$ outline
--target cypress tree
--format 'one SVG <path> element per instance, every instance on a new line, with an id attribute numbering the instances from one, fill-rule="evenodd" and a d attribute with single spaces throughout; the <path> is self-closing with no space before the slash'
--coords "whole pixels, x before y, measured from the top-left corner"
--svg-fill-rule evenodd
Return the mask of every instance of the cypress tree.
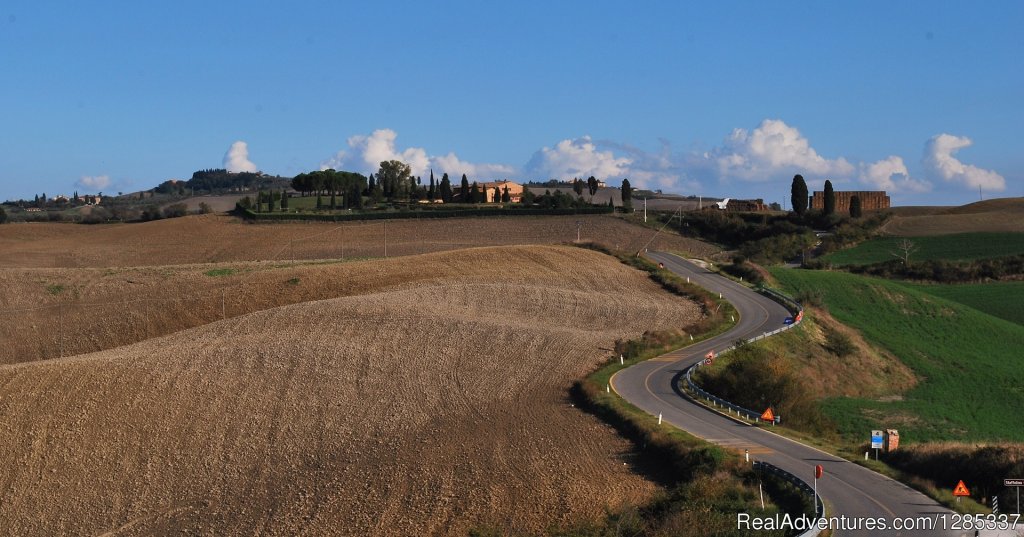
<path id="1" fill-rule="evenodd" d="M 511 201 L 510 192 L 508 186 L 505 186 L 504 190 L 502 194 L 501 201 L 504 203 L 508 203 Z"/>
<path id="2" fill-rule="evenodd" d="M 621 196 L 622 202 L 624 207 L 631 207 L 632 199 L 632 189 L 628 179 L 623 179 L 621 189 Z"/>
<path id="3" fill-rule="evenodd" d="M 830 180 L 826 180 L 824 186 L 824 215 L 830 215 L 835 213 L 835 195 L 833 186 Z"/>
<path id="4" fill-rule="evenodd" d="M 434 201 L 436 193 L 434 175 L 431 169 L 429 181 L 429 186 L 427 194 L 428 200 Z"/>
<path id="5" fill-rule="evenodd" d="M 440 196 L 444 203 L 451 203 L 453 196 L 453 192 L 451 186 L 450 180 L 446 172 L 442 177 L 440 187 Z"/>
<path id="6" fill-rule="evenodd" d="M 855 195 L 851 197 L 850 202 L 849 213 L 852 218 L 860 218 L 862 215 L 862 209 L 860 197 Z"/>
<path id="7" fill-rule="evenodd" d="M 470 190 L 469 199 L 470 197 L 470 203 L 481 203 L 480 191 L 478 186 L 476 182 L 474 181 Z"/>
<path id="8" fill-rule="evenodd" d="M 798 174 L 794 176 L 791 188 L 791 204 L 794 212 L 799 215 L 803 215 L 807 211 L 808 201 L 808 191 L 806 183 L 801 175 Z"/>
<path id="9" fill-rule="evenodd" d="M 286 191 L 282 188 L 281 195 L 281 212 L 287 212 L 288 206 L 288 195 Z"/>
<path id="10" fill-rule="evenodd" d="M 494 203 L 499 203 L 501 200 L 501 194 L 499 188 L 496 186 L 493 193 L 492 199 Z"/>
<path id="11" fill-rule="evenodd" d="M 467 203 L 471 202 L 469 198 L 470 194 L 470 190 L 469 185 L 467 178 L 465 174 L 462 175 L 460 190 L 460 198 L 463 203 Z"/>

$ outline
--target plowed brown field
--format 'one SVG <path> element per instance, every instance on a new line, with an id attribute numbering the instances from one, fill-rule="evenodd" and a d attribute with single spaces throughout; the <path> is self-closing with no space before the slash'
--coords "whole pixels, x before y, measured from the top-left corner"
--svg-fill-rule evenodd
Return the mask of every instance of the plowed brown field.
<path id="1" fill-rule="evenodd" d="M 145 266 L 234 261 L 380 257 L 389 256 L 411 255 L 481 246 L 564 243 L 576 240 L 579 221 L 581 240 L 597 242 L 619 250 L 634 251 L 642 248 L 655 233 L 650 229 L 630 224 L 617 217 L 599 215 L 579 216 L 511 217 L 404 220 L 334 223 L 299 223 L 251 224 L 232 217 L 213 214 L 134 224 L 84 225 L 40 223 L 0 226 L 0 267 L 94 267 Z M 649 248 L 689 252 L 697 257 L 719 251 L 706 243 L 662 233 Z"/>
<path id="2" fill-rule="evenodd" d="M 550 525 L 600 516 L 605 508 L 649 498 L 656 486 L 629 471 L 628 444 L 595 419 L 570 407 L 565 397 L 569 385 L 600 362 L 612 340 L 660 327 L 681 327 L 698 318 L 695 305 L 662 292 L 645 275 L 598 253 L 565 247 L 509 247 L 480 249 L 376 261 L 282 268 L 250 263 L 231 276 L 206 276 L 204 267 L 118 271 L 55 271 L 71 280 L 53 295 L 95 300 L 134 296 L 133 286 L 200 291 L 226 282 L 252 285 L 234 296 L 227 319 L 159 337 L 114 321 L 104 342 L 145 340 L 92 354 L 0 366 L 0 506 L 0 528 L 13 535 L 253 535 L 464 535 L 469 528 L 486 524 L 533 534 Z M 183 324 L 208 322 L 222 312 L 166 305 L 166 318 L 196 316 Z M 47 271 L 7 271 L 10 281 L 49 277 Z"/>
<path id="3" fill-rule="evenodd" d="M 919 208 L 915 211 L 899 212 L 880 229 L 887 234 L 899 236 L 924 236 L 974 232 L 1024 232 L 1024 198 L 1000 198 L 954 207 Z"/>

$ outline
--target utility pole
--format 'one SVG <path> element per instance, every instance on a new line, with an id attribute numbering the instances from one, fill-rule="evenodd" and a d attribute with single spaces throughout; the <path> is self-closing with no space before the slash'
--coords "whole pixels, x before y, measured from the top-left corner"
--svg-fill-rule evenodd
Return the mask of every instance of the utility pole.
<path id="1" fill-rule="evenodd" d="M 582 222 L 577 220 L 576 222 L 577 232 L 577 237 L 576 242 L 579 243 L 581 239 L 581 235 L 580 232 L 582 224 Z"/>
<path id="2" fill-rule="evenodd" d="M 645 196 L 644 201 L 644 222 L 647 223 L 647 199 Z"/>
<path id="3" fill-rule="evenodd" d="M 59 333 L 59 355 L 62 359 L 63 355 L 63 345 L 64 341 L 63 330 L 63 311 L 62 304 L 58 302 Z"/>

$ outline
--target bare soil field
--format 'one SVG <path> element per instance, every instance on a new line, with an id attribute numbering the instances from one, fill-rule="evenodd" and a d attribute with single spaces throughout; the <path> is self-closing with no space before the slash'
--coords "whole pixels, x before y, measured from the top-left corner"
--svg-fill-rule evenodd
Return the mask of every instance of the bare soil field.
<path id="1" fill-rule="evenodd" d="M 232 305 L 235 317 L 104 351 L 50 360 L 0 366 L 0 483 L 0 527 L 15 535 L 255 535 L 463 535 L 472 527 L 491 525 L 532 535 L 552 525 L 600 516 L 604 509 L 649 499 L 657 487 L 631 471 L 628 444 L 596 419 L 568 406 L 568 385 L 598 364 L 615 338 L 637 336 L 644 330 L 686 326 L 700 315 L 694 304 L 666 294 L 643 274 L 599 253 L 575 248 L 534 246 L 477 249 L 384 260 L 278 268 L 251 263 L 231 275 L 207 276 L 208 267 L 135 269 L 104 275 L 102 270 L 82 270 L 65 292 L 88 298 L 132 295 L 131 287 L 184 286 L 194 280 L 254 281 Z M 301 302 L 250 313 L 284 294 L 282 284 L 296 288 L 285 300 Z M 12 281 L 47 271 L 8 272 Z M 188 306 L 168 309 L 167 317 L 188 315 Z M 126 341 L 147 337 L 130 331 Z"/>
<path id="2" fill-rule="evenodd" d="M 884 233 L 897 236 L 922 236 L 974 232 L 1024 232 L 1024 198 L 1000 198 L 954 207 L 908 208 L 904 211 L 895 210 L 896 215 L 881 228 Z"/>
<path id="3" fill-rule="evenodd" d="M 508 217 L 405 220 L 334 223 L 285 223 L 251 224 L 229 216 L 203 215 L 134 224 L 85 225 L 44 223 L 0 225 L 0 268 L 114 267 L 168 265 L 233 261 L 349 258 L 412 255 L 480 246 L 565 243 L 576 240 L 579 221 L 581 239 L 626 251 L 638 250 L 654 235 L 650 229 L 628 223 L 617 217 L 600 215 L 577 216 Z M 649 247 L 690 253 L 695 256 L 706 256 L 718 251 L 714 246 L 693 240 L 662 233 Z"/>
<path id="4" fill-rule="evenodd" d="M 244 194 L 229 194 L 227 195 L 214 195 L 196 196 L 187 198 L 178 202 L 164 204 L 163 207 L 177 203 L 184 203 L 189 211 L 199 211 L 201 202 L 207 204 L 215 212 L 225 213 L 234 209 L 237 202 L 245 196 Z M 248 194 L 254 198 L 255 194 Z"/>

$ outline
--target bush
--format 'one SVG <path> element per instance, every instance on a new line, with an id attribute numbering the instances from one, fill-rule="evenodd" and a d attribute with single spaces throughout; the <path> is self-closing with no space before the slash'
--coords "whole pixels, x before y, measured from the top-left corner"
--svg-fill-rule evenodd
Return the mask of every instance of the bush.
<path id="1" fill-rule="evenodd" d="M 6 223 L 8 219 L 6 211 L 1 207 L 0 208 L 0 224 L 2 224 Z"/>
<path id="2" fill-rule="evenodd" d="M 850 337 L 843 333 L 835 330 L 831 330 L 826 333 L 826 340 L 825 347 L 831 352 L 840 358 L 845 357 L 856 352 L 856 347 Z"/>
<path id="3" fill-rule="evenodd" d="M 209 214 L 213 212 L 213 211 L 212 207 L 208 204 L 202 201 L 199 205 L 199 213 L 202 214 Z"/>
<path id="4" fill-rule="evenodd" d="M 163 209 L 163 214 L 165 218 L 176 218 L 185 216 L 188 214 L 187 205 L 183 203 L 177 203 L 170 205 Z"/>
<path id="5" fill-rule="evenodd" d="M 112 214 L 109 210 L 99 206 L 93 206 L 88 214 L 84 216 L 81 222 L 84 224 L 92 224 L 105 223 L 111 218 Z"/>

